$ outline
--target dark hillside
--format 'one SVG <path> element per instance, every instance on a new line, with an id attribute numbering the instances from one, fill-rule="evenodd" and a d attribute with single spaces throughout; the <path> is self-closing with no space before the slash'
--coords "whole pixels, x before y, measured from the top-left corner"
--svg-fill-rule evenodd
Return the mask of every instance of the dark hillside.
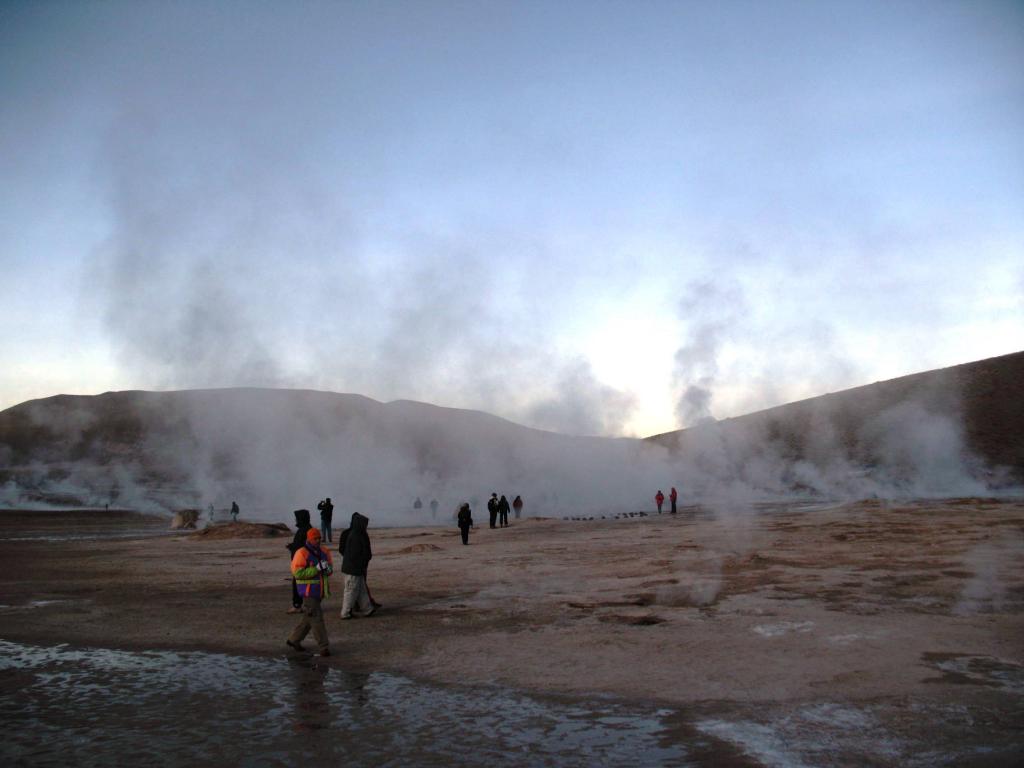
<path id="1" fill-rule="evenodd" d="M 755 436 L 765 444 L 772 444 L 788 460 L 820 461 L 822 452 L 838 447 L 851 462 L 869 467 L 883 461 L 890 436 L 885 424 L 886 414 L 901 424 L 901 429 L 914 429 L 936 415 L 950 417 L 962 429 L 963 447 L 971 460 L 976 459 L 991 469 L 1006 468 L 1015 482 L 1024 482 L 1024 351 L 1003 356 L 879 382 L 813 398 L 718 422 L 722 431 Z M 701 428 L 663 433 L 646 439 L 684 453 L 698 442 Z"/>

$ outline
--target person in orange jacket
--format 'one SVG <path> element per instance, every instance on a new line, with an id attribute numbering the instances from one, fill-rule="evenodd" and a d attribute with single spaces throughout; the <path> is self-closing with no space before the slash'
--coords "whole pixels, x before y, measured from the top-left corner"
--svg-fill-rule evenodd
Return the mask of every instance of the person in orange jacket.
<path id="1" fill-rule="evenodd" d="M 671 506 L 671 514 L 676 514 L 677 510 L 677 501 L 678 495 L 675 487 L 671 487 L 669 497 L 670 502 Z"/>
<path id="2" fill-rule="evenodd" d="M 664 502 L 665 497 L 661 490 L 659 489 L 656 494 L 655 499 L 657 506 L 657 510 L 660 515 L 662 511 L 662 506 Z"/>
<path id="3" fill-rule="evenodd" d="M 330 577 L 333 572 L 333 564 L 330 552 L 320 547 L 322 537 L 318 529 L 311 527 L 307 533 L 305 545 L 296 551 L 292 560 L 291 569 L 299 594 L 302 598 L 302 618 L 285 642 L 296 651 L 305 651 L 301 643 L 312 628 L 320 656 L 330 656 L 329 642 L 320 602 L 330 595 Z"/>

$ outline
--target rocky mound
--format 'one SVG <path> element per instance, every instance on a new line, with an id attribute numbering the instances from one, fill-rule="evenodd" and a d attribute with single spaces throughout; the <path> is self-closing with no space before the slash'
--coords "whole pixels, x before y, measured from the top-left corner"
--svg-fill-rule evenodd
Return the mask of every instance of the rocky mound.
<path id="1" fill-rule="evenodd" d="M 290 537 L 294 535 L 287 525 L 279 523 L 275 524 L 259 523 L 234 522 L 209 526 L 190 534 L 188 538 L 199 538 L 212 540 L 229 539 L 260 538 L 276 537 L 283 536 Z"/>

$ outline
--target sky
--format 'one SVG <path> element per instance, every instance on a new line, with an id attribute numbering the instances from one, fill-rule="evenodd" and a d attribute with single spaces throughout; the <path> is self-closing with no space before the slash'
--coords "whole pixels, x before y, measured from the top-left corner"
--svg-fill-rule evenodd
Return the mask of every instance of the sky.
<path id="1" fill-rule="evenodd" d="M 644 436 L 893 377 L 1024 350 L 1024 4 L 1017 2 L 176 2 L 7 2 L 0 10 L 0 408 L 59 393 L 241 386 L 310 388 L 484 410 L 529 426 L 575 434 Z"/>

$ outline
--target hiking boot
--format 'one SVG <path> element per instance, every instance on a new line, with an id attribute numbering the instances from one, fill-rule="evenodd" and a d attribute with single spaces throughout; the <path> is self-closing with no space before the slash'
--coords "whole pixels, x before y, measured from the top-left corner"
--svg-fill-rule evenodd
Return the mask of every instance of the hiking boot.
<path id="1" fill-rule="evenodd" d="M 332 655 L 329 649 L 322 649 L 324 650 L 320 651 L 318 655 L 321 657 L 329 657 Z"/>
<path id="2" fill-rule="evenodd" d="M 291 614 L 298 614 L 302 612 L 302 609 L 299 607 L 290 607 L 286 612 L 286 613 Z"/>
<path id="3" fill-rule="evenodd" d="M 289 639 L 286 640 L 286 644 L 293 649 L 299 652 L 304 652 L 307 650 L 298 642 L 294 642 Z"/>
<path id="4" fill-rule="evenodd" d="M 351 613 L 347 614 L 343 613 L 341 615 L 340 613 L 340 618 L 344 620 L 350 619 L 352 618 L 352 614 Z"/>

